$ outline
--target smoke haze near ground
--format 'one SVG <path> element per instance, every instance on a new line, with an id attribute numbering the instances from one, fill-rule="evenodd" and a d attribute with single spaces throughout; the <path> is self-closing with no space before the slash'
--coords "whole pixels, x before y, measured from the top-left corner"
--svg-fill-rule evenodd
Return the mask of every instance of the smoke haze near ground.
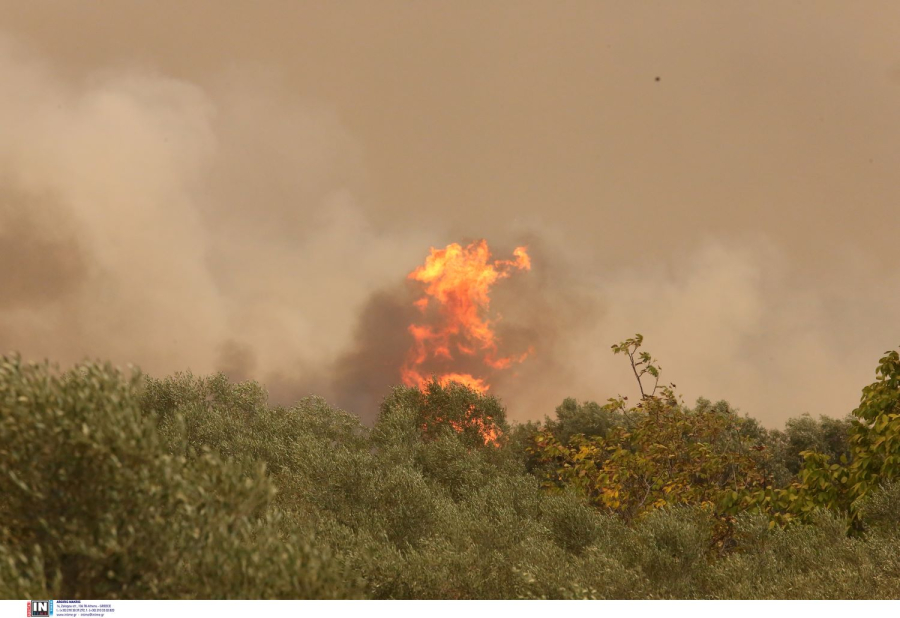
<path id="1" fill-rule="evenodd" d="M 316 392 L 370 420 L 405 357 L 415 289 L 404 278 L 434 247 L 485 237 L 499 258 L 528 243 L 534 270 L 498 283 L 493 300 L 504 348 L 536 347 L 532 358 L 499 376 L 493 386 L 515 420 L 543 417 L 566 396 L 597 399 L 634 391 L 627 368 L 608 346 L 638 331 L 684 397 L 724 398 L 771 426 L 802 412 L 842 415 L 852 409 L 881 352 L 900 343 L 900 275 L 896 266 L 900 116 L 900 7 L 873 2 L 863 14 L 842 3 L 771 4 L 691 3 L 624 8 L 615 3 L 353 4 L 192 2 L 192 12 L 168 0 L 142 6 L 1 1 L 0 59 L 0 348 L 68 364 L 88 356 L 135 364 L 156 375 L 187 369 L 261 380 L 279 402 Z"/>

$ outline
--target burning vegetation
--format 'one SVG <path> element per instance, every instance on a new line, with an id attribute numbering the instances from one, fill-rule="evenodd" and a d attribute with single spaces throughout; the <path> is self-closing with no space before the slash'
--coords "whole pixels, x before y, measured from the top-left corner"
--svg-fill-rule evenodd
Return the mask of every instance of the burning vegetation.
<path id="1" fill-rule="evenodd" d="M 516 247 L 511 260 L 491 260 L 491 252 L 485 239 L 464 246 L 454 243 L 441 250 L 433 248 L 423 264 L 409 274 L 408 279 L 423 284 L 423 294 L 414 304 L 421 313 L 423 323 L 410 324 L 408 330 L 415 340 L 401 369 L 401 378 L 404 384 L 424 391 L 437 384 L 445 386 L 455 382 L 483 395 L 490 388 L 489 374 L 522 362 L 532 353 L 531 349 L 515 355 L 502 356 L 499 351 L 499 338 L 493 325 L 501 318 L 489 318 L 491 288 L 498 281 L 508 277 L 516 270 L 530 270 L 531 262 L 525 247 Z M 482 417 L 470 406 L 466 417 L 453 420 L 436 416 L 431 422 L 445 422 L 461 433 L 473 428 L 486 444 L 499 445 L 500 430 L 490 416 Z"/>
<path id="2" fill-rule="evenodd" d="M 525 247 L 518 247 L 513 251 L 514 260 L 491 260 L 491 252 L 485 239 L 464 247 L 455 242 L 440 250 L 433 248 L 423 264 L 408 275 L 408 279 L 423 284 L 423 294 L 415 303 L 422 316 L 422 322 L 410 325 L 408 330 L 415 340 L 401 369 L 401 379 L 406 386 L 423 387 L 432 376 L 440 383 L 458 382 L 480 393 L 490 389 L 489 374 L 525 360 L 532 351 L 528 350 L 515 355 L 500 356 L 499 339 L 494 328 L 499 317 L 492 320 L 489 316 L 491 287 L 498 281 L 508 277 L 516 270 L 530 270 L 531 262 Z"/>

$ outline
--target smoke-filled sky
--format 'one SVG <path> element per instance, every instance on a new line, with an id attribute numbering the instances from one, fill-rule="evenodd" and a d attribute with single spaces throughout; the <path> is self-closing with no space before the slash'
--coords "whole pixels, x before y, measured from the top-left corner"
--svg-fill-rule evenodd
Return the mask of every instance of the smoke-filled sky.
<path id="1" fill-rule="evenodd" d="M 567 396 L 599 400 L 636 391 L 621 357 L 612 357 L 608 346 L 638 332 L 685 398 L 723 398 L 772 427 L 801 412 L 842 415 L 853 409 L 882 352 L 900 345 L 900 186 L 900 5 L 896 2 L 533 2 L 529 1 L 377 2 L 226 1 L 74 2 L 0 0 L 0 348 L 67 364 L 89 357 L 136 364 L 151 374 L 218 371 L 261 380 L 279 402 L 316 392 L 370 420 L 387 385 L 398 382 L 416 292 L 404 278 L 434 247 L 486 238 L 500 259 L 527 243 L 534 269 L 497 284 L 492 309 L 503 315 L 501 333 L 512 348 L 534 345 L 535 355 L 494 383 L 513 420 L 540 419 Z"/>

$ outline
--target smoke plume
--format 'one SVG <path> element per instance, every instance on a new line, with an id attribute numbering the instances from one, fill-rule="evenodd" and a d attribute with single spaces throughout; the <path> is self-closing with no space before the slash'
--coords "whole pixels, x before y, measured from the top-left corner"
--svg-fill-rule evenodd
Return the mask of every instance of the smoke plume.
<path id="1" fill-rule="evenodd" d="M 0 247 L 0 348 L 68 365 L 88 357 L 135 364 L 150 374 L 223 371 L 235 378 L 265 382 L 273 401 L 286 403 L 310 393 L 320 394 L 371 422 L 381 398 L 396 384 L 412 340 L 407 327 L 420 316 L 414 304 L 421 291 L 405 278 L 434 248 L 486 237 L 497 255 L 506 256 L 518 245 L 527 245 L 533 269 L 496 284 L 491 303 L 504 349 L 533 351 L 525 361 L 498 375 L 490 391 L 503 399 L 513 420 L 540 419 L 567 396 L 598 400 L 635 390 L 626 366 L 609 352 L 609 345 L 641 331 L 647 348 L 661 361 L 665 381 L 674 381 L 685 397 L 724 398 L 772 426 L 801 411 L 841 415 L 851 410 L 881 351 L 900 343 L 900 274 L 864 252 L 836 245 L 833 261 L 812 269 L 797 263 L 783 245 L 760 233 L 706 234 L 665 252 L 628 226 L 617 230 L 613 221 L 590 241 L 549 202 L 540 214 L 511 211 L 499 223 L 425 203 L 407 218 L 380 200 L 370 166 L 373 155 L 331 105 L 287 91 L 279 77 L 232 66 L 201 82 L 141 66 L 112 63 L 84 72 L 66 71 L 25 42 L 0 39 Z"/>

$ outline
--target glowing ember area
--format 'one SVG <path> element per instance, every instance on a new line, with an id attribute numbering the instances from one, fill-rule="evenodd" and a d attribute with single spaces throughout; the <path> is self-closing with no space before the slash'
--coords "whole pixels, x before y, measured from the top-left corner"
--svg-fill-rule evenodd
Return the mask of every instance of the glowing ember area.
<path id="1" fill-rule="evenodd" d="M 510 356 L 499 356 L 497 337 L 493 327 L 496 321 L 488 320 L 491 287 L 499 280 L 506 278 L 515 270 L 530 270 L 531 264 L 525 247 L 516 247 L 511 260 L 492 260 L 486 240 L 482 240 L 464 247 L 455 243 L 440 250 L 432 249 L 424 264 L 409 274 L 408 278 L 424 285 L 424 295 L 414 303 L 423 316 L 423 323 L 410 325 L 409 330 L 415 341 L 401 370 L 402 381 L 408 386 L 423 387 L 434 375 L 442 385 L 454 380 L 482 393 L 490 388 L 487 378 L 473 375 L 488 370 L 502 370 L 525 360 L 531 351 Z"/>
<path id="2" fill-rule="evenodd" d="M 485 445 L 500 446 L 501 431 L 493 424 L 490 418 L 486 424 L 484 419 L 473 415 L 473 411 L 471 408 L 464 422 L 452 421 L 447 422 L 456 431 L 462 433 L 466 427 L 476 427 L 484 441 Z M 438 423 L 445 422 L 439 416 L 432 421 Z M 427 431 L 427 424 L 422 429 Z"/>

